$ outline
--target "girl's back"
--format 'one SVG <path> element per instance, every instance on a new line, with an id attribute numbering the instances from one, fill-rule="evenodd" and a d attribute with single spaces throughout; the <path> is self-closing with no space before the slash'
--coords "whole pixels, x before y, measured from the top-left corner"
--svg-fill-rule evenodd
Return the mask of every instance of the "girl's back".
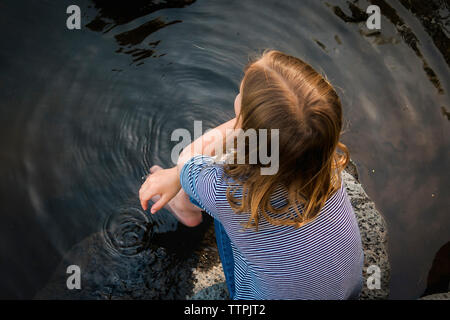
<path id="1" fill-rule="evenodd" d="M 327 201 L 315 219 L 309 223 L 299 228 L 288 226 L 273 225 L 266 220 L 260 220 L 258 231 L 241 227 L 249 220 L 249 214 L 235 214 L 227 199 L 226 195 L 230 182 L 225 179 L 223 165 L 214 164 L 211 157 L 197 156 L 186 163 L 181 174 L 181 182 L 184 190 L 205 210 L 222 224 L 231 241 L 234 260 L 235 294 L 234 299 L 348 299 L 357 298 L 362 286 L 363 251 L 357 221 L 343 184 Z M 286 196 L 280 187 L 273 195 L 271 202 L 276 208 L 285 204 Z M 242 191 L 237 185 L 236 197 L 241 197 Z"/>

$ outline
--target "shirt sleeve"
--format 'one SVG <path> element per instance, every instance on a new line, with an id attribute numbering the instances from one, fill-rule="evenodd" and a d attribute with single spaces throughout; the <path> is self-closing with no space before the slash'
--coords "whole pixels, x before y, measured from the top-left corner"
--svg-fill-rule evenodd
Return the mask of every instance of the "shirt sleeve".
<path id="1" fill-rule="evenodd" d="M 221 182 L 223 171 L 218 168 L 219 165 L 215 162 L 213 158 L 205 155 L 199 155 L 193 157 L 184 164 L 180 174 L 180 182 L 183 189 L 190 198 L 192 203 L 198 206 L 215 218 L 217 214 L 216 197 L 216 190 L 217 184 Z"/>

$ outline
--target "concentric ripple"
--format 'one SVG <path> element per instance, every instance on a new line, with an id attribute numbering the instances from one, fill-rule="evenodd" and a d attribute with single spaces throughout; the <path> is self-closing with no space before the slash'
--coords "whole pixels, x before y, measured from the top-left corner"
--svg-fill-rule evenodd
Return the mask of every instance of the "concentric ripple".
<path id="1" fill-rule="evenodd" d="M 109 249 L 121 255 L 132 256 L 137 254 L 144 250 L 148 245 L 152 237 L 152 224 L 146 214 L 141 210 L 134 208 L 125 208 L 127 209 L 122 209 L 111 215 L 105 222 L 103 230 L 105 241 Z"/>

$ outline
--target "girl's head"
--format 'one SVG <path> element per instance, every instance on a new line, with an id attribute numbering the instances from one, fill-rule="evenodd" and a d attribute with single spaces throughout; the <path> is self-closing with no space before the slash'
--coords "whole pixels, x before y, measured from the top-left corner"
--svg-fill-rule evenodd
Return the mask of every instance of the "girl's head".
<path id="1" fill-rule="evenodd" d="M 225 172 L 242 186 L 245 197 L 241 200 L 233 196 L 233 187 L 229 188 L 228 199 L 233 208 L 239 212 L 250 212 L 249 226 L 257 226 L 261 216 L 274 224 L 292 225 L 298 227 L 312 220 L 318 213 L 330 195 L 340 187 L 340 173 L 348 162 L 348 152 L 345 146 L 339 142 L 342 126 L 342 109 L 339 97 L 329 82 L 308 64 L 297 58 L 275 50 L 265 50 L 261 56 L 246 65 L 239 93 L 235 100 L 235 108 L 238 126 L 245 131 L 249 129 L 279 129 L 279 168 L 276 174 L 269 176 L 260 175 L 261 164 L 229 164 L 225 166 Z M 271 194 L 281 186 L 288 191 L 288 205 L 280 209 L 273 208 L 270 203 Z M 301 212 L 296 208 L 302 203 Z M 268 143 L 277 143 L 269 138 Z"/>

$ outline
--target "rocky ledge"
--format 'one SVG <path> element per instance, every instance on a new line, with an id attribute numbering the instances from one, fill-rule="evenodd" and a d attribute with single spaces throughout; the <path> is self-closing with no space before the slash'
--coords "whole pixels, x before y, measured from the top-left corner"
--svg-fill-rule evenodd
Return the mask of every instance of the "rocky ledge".
<path id="1" fill-rule="evenodd" d="M 378 266 L 381 272 L 380 285 L 380 289 L 369 289 L 365 281 L 360 299 L 364 300 L 373 299 L 387 299 L 389 295 L 390 265 L 389 264 L 387 248 L 388 235 L 386 223 L 383 217 L 377 209 L 374 203 L 367 195 L 358 179 L 358 174 L 354 163 L 350 162 L 342 176 L 355 213 L 357 217 L 360 230 L 365 257 L 363 275 L 365 280 L 372 275 L 367 273 L 367 268 L 372 265 Z M 222 268 L 218 258 L 213 267 L 207 270 L 195 269 L 194 271 L 195 283 L 193 293 L 187 297 L 189 299 L 202 300 L 226 299 L 229 297 Z"/>
<path id="2" fill-rule="evenodd" d="M 65 254 L 48 283 L 34 298 L 39 299 L 227 299 L 228 295 L 223 272 L 217 250 L 212 219 L 209 215 L 205 214 L 203 224 L 194 228 L 189 228 L 180 224 L 177 230 L 154 235 L 145 250 L 131 256 L 126 256 L 113 252 L 105 246 L 104 235 L 100 232 L 91 235 L 75 245 Z M 367 267 L 374 264 L 381 269 L 381 285 L 379 289 L 370 290 L 365 283 L 360 299 L 386 299 L 389 294 L 389 286 L 390 270 L 387 251 L 387 230 L 385 221 L 365 192 L 358 180 L 358 174 L 354 165 L 350 164 L 342 175 L 359 223 L 365 255 L 364 276 L 367 280 Z M 67 267 L 75 264 L 81 271 L 81 289 L 68 289 L 67 282 L 68 278 Z"/>
<path id="3" fill-rule="evenodd" d="M 425 296 L 422 297 L 418 300 L 450 300 L 450 292 L 446 292 L 448 293 L 438 293 Z"/>

